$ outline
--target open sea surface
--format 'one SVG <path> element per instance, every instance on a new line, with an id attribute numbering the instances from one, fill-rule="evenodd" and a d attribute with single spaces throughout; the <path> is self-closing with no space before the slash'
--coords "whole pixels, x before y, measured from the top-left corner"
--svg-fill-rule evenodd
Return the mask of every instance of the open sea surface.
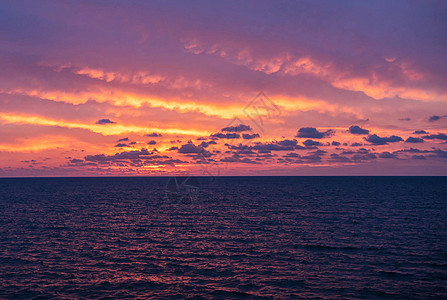
<path id="1" fill-rule="evenodd" d="M 136 177 L 132 178 L 52 178 L 0 179 L 0 299 L 112 299 L 116 298 L 193 299 L 282 299 L 321 298 L 366 299 L 403 298 L 447 298 L 447 177 L 233 177 L 173 179 Z"/>

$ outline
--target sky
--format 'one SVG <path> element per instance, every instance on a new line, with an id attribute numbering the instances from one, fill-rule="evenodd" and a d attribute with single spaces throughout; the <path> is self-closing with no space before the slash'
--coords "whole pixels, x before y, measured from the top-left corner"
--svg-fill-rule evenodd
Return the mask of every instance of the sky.
<path id="1" fill-rule="evenodd" d="M 0 2 L 0 177 L 33 176 L 88 176 L 263 175 L 447 175 L 447 3 L 443 1 L 127 1 L 76 1 L 6 0 Z"/>

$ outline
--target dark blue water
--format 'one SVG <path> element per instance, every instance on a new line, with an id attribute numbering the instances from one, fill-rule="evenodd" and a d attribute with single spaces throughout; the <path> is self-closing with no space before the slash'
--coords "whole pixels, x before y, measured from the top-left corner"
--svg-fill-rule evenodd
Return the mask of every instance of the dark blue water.
<path id="1" fill-rule="evenodd" d="M 207 178 L 189 181 L 191 187 L 183 186 L 178 195 L 167 178 L 110 178 L 0 179 L 0 298 L 141 298 L 171 299 L 296 298 L 447 298 L 447 178 L 403 177 L 228 177 L 209 182 Z"/>

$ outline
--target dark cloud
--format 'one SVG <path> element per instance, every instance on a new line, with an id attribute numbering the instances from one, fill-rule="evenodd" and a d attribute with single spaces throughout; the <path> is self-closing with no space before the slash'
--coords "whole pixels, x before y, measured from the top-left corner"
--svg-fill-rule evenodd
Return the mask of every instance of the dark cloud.
<path id="1" fill-rule="evenodd" d="M 225 133 L 227 134 L 221 133 L 215 133 L 217 134 L 213 134 L 209 137 L 215 138 L 226 139 L 236 139 L 240 138 L 240 135 L 236 133 Z"/>
<path id="2" fill-rule="evenodd" d="M 328 137 L 332 135 L 333 133 L 332 129 L 325 132 L 321 132 L 316 129 L 317 128 L 309 127 L 303 127 L 298 130 L 296 137 L 303 138 L 315 138 L 319 139 L 324 137 Z"/>
<path id="3" fill-rule="evenodd" d="M 356 143 L 352 143 L 351 145 L 352 147 L 356 147 L 363 146 L 363 144 L 355 142 Z"/>
<path id="4" fill-rule="evenodd" d="M 413 137 L 408 137 L 407 140 L 404 141 L 407 143 L 422 143 L 425 141 L 421 138 Z"/>
<path id="5" fill-rule="evenodd" d="M 143 147 L 141 150 L 126 151 L 112 155 L 98 154 L 100 155 L 88 155 L 84 157 L 85 161 L 98 162 L 107 162 L 121 160 L 125 160 L 146 159 L 150 159 L 169 158 L 168 156 L 164 156 L 156 155 L 157 151 L 155 148 L 153 151 L 149 151 Z"/>
<path id="6" fill-rule="evenodd" d="M 396 154 L 392 153 L 385 151 L 387 152 L 383 152 L 379 154 L 379 158 L 390 159 L 396 159 L 399 157 Z"/>
<path id="7" fill-rule="evenodd" d="M 322 158 L 321 156 L 323 156 L 326 152 L 324 151 L 319 150 L 312 152 L 308 153 L 308 155 L 301 155 L 294 153 L 289 153 L 283 156 L 283 158 L 278 158 L 278 162 L 281 163 L 302 164 L 312 163 L 316 163 L 321 162 Z"/>
<path id="8" fill-rule="evenodd" d="M 178 150 L 178 147 L 172 147 L 168 149 L 167 150 L 167 151 L 171 151 Z"/>
<path id="9" fill-rule="evenodd" d="M 300 156 L 300 160 L 303 160 L 309 162 L 320 162 L 322 160 L 321 155 L 315 154 L 310 154 L 312 155 Z"/>
<path id="10" fill-rule="evenodd" d="M 220 161 L 222 162 L 233 163 L 239 163 L 256 164 L 260 164 L 260 162 L 258 161 L 256 161 L 246 157 L 244 158 L 239 157 L 237 154 L 230 157 L 226 157 L 221 159 Z"/>
<path id="11" fill-rule="evenodd" d="M 200 146 L 196 146 L 192 143 L 188 143 L 186 144 L 181 146 L 178 150 L 179 153 L 186 154 L 195 154 L 199 153 L 204 152 L 204 148 Z"/>
<path id="12" fill-rule="evenodd" d="M 332 161 L 341 162 L 351 162 L 353 161 L 349 158 L 345 156 L 340 155 L 335 153 L 334 153 L 330 155 Z"/>
<path id="13" fill-rule="evenodd" d="M 400 118 L 397 120 L 404 121 L 409 121 L 412 119 L 408 117 L 404 118 Z"/>
<path id="14" fill-rule="evenodd" d="M 421 137 L 424 139 L 432 140 L 435 139 L 443 140 L 447 140 L 447 135 L 446 135 L 442 133 L 437 133 L 439 134 L 434 134 L 428 135 Z"/>
<path id="15" fill-rule="evenodd" d="M 72 159 L 71 158 L 70 163 L 74 164 L 78 164 L 83 162 L 85 160 L 79 159 Z"/>
<path id="16" fill-rule="evenodd" d="M 297 140 L 283 140 L 281 141 L 277 141 L 269 143 L 265 143 L 257 142 L 250 146 L 241 144 L 237 145 L 231 145 L 225 144 L 232 150 L 255 150 L 259 153 L 269 153 L 272 151 L 289 151 L 306 149 L 302 146 L 297 144 Z"/>
<path id="17" fill-rule="evenodd" d="M 362 134 L 366 135 L 369 134 L 369 130 L 365 129 L 362 128 L 356 125 L 354 125 L 349 127 L 349 132 L 353 134 L 357 134 L 364 135 Z"/>
<path id="18" fill-rule="evenodd" d="M 384 145 L 390 143 L 398 142 L 403 140 L 401 137 L 393 135 L 389 137 L 379 137 L 378 135 L 374 134 L 364 138 L 364 139 L 372 144 L 377 145 Z"/>
<path id="19" fill-rule="evenodd" d="M 432 151 L 428 150 L 422 150 L 415 148 L 412 148 L 408 149 L 404 149 L 395 151 L 395 153 L 404 153 L 406 152 L 411 153 L 429 153 Z"/>
<path id="20" fill-rule="evenodd" d="M 152 145 L 154 145 L 158 143 L 154 140 L 149 141 L 147 144 Z"/>
<path id="21" fill-rule="evenodd" d="M 244 134 L 242 135 L 243 139 L 251 139 L 258 138 L 261 136 L 257 133 L 253 133 L 255 134 Z"/>
<path id="22" fill-rule="evenodd" d="M 102 125 L 111 124 L 116 124 L 116 122 L 112 121 L 109 119 L 101 119 L 97 121 L 96 124 Z"/>
<path id="23" fill-rule="evenodd" d="M 318 150 L 310 152 L 308 153 L 311 154 L 315 155 L 319 155 L 321 156 L 326 154 L 328 152 L 323 150 L 318 149 Z"/>
<path id="24" fill-rule="evenodd" d="M 221 129 L 221 131 L 230 132 L 238 132 L 249 131 L 253 129 L 248 125 L 239 124 L 238 126 L 232 126 L 226 127 Z"/>
<path id="25" fill-rule="evenodd" d="M 116 142 L 129 141 L 129 138 L 127 137 L 125 138 L 120 139 Z"/>
<path id="26" fill-rule="evenodd" d="M 440 149 L 426 150 L 422 150 L 414 148 L 409 148 L 411 149 L 404 149 L 393 152 L 396 153 L 418 153 L 414 155 L 413 154 L 412 158 L 419 159 L 425 159 L 426 157 L 422 158 L 423 156 L 421 155 L 419 155 L 423 153 L 426 154 L 430 157 L 441 158 L 447 158 L 447 151 L 442 150 Z"/>
<path id="27" fill-rule="evenodd" d="M 417 134 L 427 134 L 429 133 L 424 130 L 417 130 L 412 133 Z"/>
<path id="28" fill-rule="evenodd" d="M 114 146 L 115 147 L 128 147 L 128 145 L 124 143 L 119 143 Z"/>
<path id="29" fill-rule="evenodd" d="M 323 144 L 317 141 L 314 141 L 309 139 L 303 142 L 303 144 L 308 148 L 310 147 L 323 146 Z"/>
<path id="30" fill-rule="evenodd" d="M 344 151 L 340 154 L 344 155 L 348 155 L 353 154 L 356 152 L 352 151 Z"/>
<path id="31" fill-rule="evenodd" d="M 200 146 L 204 148 L 205 148 L 212 144 L 218 144 L 214 141 L 212 141 L 206 142 L 205 141 L 201 143 Z"/>
<path id="32" fill-rule="evenodd" d="M 162 134 L 157 133 L 153 132 L 154 133 L 147 134 L 144 136 L 151 137 L 162 137 Z"/>
<path id="33" fill-rule="evenodd" d="M 282 146 L 275 143 L 270 143 L 264 144 L 260 143 L 256 143 L 255 145 L 249 147 L 249 149 L 257 150 L 258 152 L 263 153 L 269 153 L 272 151 L 292 151 L 296 148 L 293 146 Z"/>
<path id="34" fill-rule="evenodd" d="M 285 140 L 274 142 L 277 144 L 281 146 L 290 146 L 294 147 L 297 146 L 297 140 L 293 139 L 295 140 Z"/>
<path id="35" fill-rule="evenodd" d="M 430 122 L 434 122 L 440 120 L 442 118 L 447 117 L 447 115 L 440 116 L 436 115 L 432 115 L 434 116 L 430 116 L 428 120 Z"/>
<path id="36" fill-rule="evenodd" d="M 336 141 L 332 141 L 331 145 L 332 144 L 334 146 L 340 146 L 341 144 L 341 143 Z"/>

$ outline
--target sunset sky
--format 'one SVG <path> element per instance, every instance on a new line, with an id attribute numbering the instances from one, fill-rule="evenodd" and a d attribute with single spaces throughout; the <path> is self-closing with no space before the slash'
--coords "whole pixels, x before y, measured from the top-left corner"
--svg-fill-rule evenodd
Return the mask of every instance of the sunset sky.
<path id="1" fill-rule="evenodd" d="M 0 1 L 0 176 L 112 176 L 189 174 L 210 175 L 447 175 L 447 1 L 117 1 Z"/>

